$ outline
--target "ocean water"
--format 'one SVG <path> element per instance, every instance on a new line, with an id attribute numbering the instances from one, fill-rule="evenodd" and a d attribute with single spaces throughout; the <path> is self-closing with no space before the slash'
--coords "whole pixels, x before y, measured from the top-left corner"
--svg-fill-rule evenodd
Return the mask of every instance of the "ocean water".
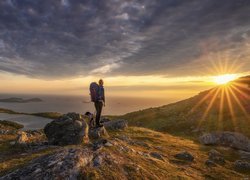
<path id="1" fill-rule="evenodd" d="M 32 130 L 44 128 L 46 125 L 48 123 L 52 121 L 51 119 L 35 116 L 30 115 L 14 114 L 0 113 L 0 120 L 6 120 L 15 122 L 23 125 L 25 127 L 21 129 L 24 130 Z"/>
<path id="2" fill-rule="evenodd" d="M 19 112 L 33 113 L 38 112 L 56 112 L 65 113 L 70 112 L 85 113 L 86 111 L 95 112 L 93 103 L 89 102 L 91 98 L 82 96 L 70 96 L 48 95 L 19 95 L 1 94 L 0 99 L 3 98 L 17 97 L 24 98 L 32 98 L 36 97 L 41 98 L 43 102 L 17 103 L 4 103 L 0 102 L 0 108 L 4 108 L 13 110 Z M 106 97 L 106 105 L 103 109 L 103 115 L 120 115 L 135 111 L 158 106 L 165 105 L 177 101 L 177 99 L 157 98 L 143 98 L 121 97 Z"/>

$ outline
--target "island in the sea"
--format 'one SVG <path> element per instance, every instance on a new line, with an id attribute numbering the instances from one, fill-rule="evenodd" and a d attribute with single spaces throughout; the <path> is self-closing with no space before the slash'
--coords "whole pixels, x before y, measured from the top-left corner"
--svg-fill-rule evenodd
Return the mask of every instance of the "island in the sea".
<path id="1" fill-rule="evenodd" d="M 1 99 L 0 98 L 0 102 L 13 103 L 22 103 L 37 102 L 42 102 L 43 100 L 39 98 L 34 98 L 26 99 L 14 97 L 9 98 Z"/>

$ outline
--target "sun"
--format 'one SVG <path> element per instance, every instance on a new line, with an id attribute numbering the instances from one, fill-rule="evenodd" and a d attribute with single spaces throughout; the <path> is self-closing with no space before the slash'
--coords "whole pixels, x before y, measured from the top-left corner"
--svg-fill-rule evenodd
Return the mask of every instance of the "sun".
<path id="1" fill-rule="evenodd" d="M 235 80 L 236 78 L 237 80 L 237 75 L 235 74 L 225 74 L 223 75 L 215 76 L 214 78 L 214 82 L 219 85 L 224 85 L 230 82 L 231 81 Z"/>

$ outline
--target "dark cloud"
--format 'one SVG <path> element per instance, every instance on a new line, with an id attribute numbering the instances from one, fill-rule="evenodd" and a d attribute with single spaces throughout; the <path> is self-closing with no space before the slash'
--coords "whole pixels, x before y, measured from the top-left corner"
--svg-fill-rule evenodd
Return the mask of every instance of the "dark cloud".
<path id="1" fill-rule="evenodd" d="M 173 75 L 189 75 L 198 69 L 202 71 L 209 58 L 214 58 L 217 53 L 225 53 L 231 57 L 237 57 L 241 63 L 247 64 L 241 70 L 248 70 L 250 63 L 249 58 L 250 38 L 250 2 L 246 0 L 191 0 L 187 1 L 181 0 L 108 0 L 102 1 L 96 0 L 3 0 L 0 3 L 0 70 L 40 78 L 59 78 L 102 73 L 108 75 L 141 75 L 150 74 Z"/>

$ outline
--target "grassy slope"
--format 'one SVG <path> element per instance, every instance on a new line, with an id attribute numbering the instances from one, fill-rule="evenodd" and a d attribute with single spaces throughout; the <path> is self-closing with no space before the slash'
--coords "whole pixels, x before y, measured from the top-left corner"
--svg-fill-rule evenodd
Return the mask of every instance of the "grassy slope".
<path id="1" fill-rule="evenodd" d="M 231 95 L 232 108 L 234 112 L 234 116 L 232 116 L 228 102 L 226 98 L 222 101 L 221 91 L 220 87 L 219 87 L 203 92 L 191 98 L 175 103 L 156 108 L 152 108 L 130 113 L 129 113 L 120 117 L 128 120 L 130 125 L 135 126 L 144 127 L 163 132 L 167 132 L 172 134 L 184 136 L 191 136 L 196 135 L 197 130 L 199 130 L 207 132 L 219 130 L 236 131 L 240 132 L 250 137 L 250 129 L 247 127 L 250 127 L 250 113 L 249 109 L 250 105 L 250 99 L 247 99 L 247 97 L 243 96 L 237 91 L 233 90 L 235 94 L 239 101 L 248 112 L 244 113 L 238 104 L 237 100 Z M 215 93 L 218 89 L 220 90 L 212 106 L 208 112 L 206 117 L 203 120 L 203 117 L 211 102 Z M 249 96 L 250 92 L 249 87 L 248 89 L 244 87 L 245 88 L 238 88 L 243 92 Z M 197 105 L 206 95 L 207 97 L 205 101 L 203 101 L 198 107 Z M 219 109 L 220 109 L 221 101 L 224 106 L 221 114 Z M 208 95 L 211 91 L 211 93 L 208 97 Z"/>
<path id="2" fill-rule="evenodd" d="M 211 147 L 205 147 L 197 144 L 192 141 L 157 132 L 143 128 L 131 127 L 124 131 L 117 131 L 109 132 L 111 142 L 115 143 L 115 145 L 111 147 L 106 147 L 100 150 L 99 153 L 104 154 L 101 167 L 86 166 L 81 170 L 81 179 L 165 179 L 227 179 L 248 177 L 250 175 L 233 171 L 232 164 L 238 157 L 227 150 L 225 154 L 223 149 L 216 149 L 225 155 L 226 163 L 224 166 L 217 165 L 217 167 L 210 168 L 206 167 L 204 163 L 208 157 L 208 152 Z M 33 159 L 47 154 L 54 153 L 56 149 L 49 149 L 40 151 L 30 154 L 31 153 L 26 154 L 24 149 L 18 147 L 14 148 L 8 144 L 16 137 L 12 136 L 0 135 L 0 162 L 0 176 L 23 166 L 30 162 Z M 174 158 L 174 155 L 183 151 L 188 151 L 195 157 L 195 161 L 191 163 L 185 163 Z M 162 155 L 164 161 L 156 159 L 152 157 L 141 155 L 150 153 L 151 152 L 156 152 Z M 130 151 L 124 151 L 120 148 L 127 149 Z M 141 144 L 137 142 L 142 142 Z"/>
<path id="3" fill-rule="evenodd" d="M 132 149 L 135 151 L 123 151 L 119 150 L 118 146 L 108 147 L 103 150 L 108 158 L 103 160 L 103 165 L 99 168 L 87 167 L 82 170 L 83 177 L 91 179 L 200 179 L 209 178 L 211 179 L 240 178 L 248 175 L 236 172 L 232 170 L 232 163 L 238 156 L 232 156 L 231 152 L 227 152 L 226 159 L 227 163 L 224 167 L 219 165 L 214 168 L 207 168 L 204 163 L 208 157 L 207 152 L 211 149 L 208 147 L 204 147 L 196 144 L 192 141 L 157 132 L 143 128 L 131 127 L 124 132 L 115 132 L 112 134 L 112 138 L 117 140 L 119 146 L 125 147 L 128 149 Z M 180 161 L 174 158 L 174 154 L 188 150 L 195 158 L 195 162 L 191 163 Z M 156 152 L 162 155 L 164 161 L 142 155 L 137 152 L 141 152 L 147 154 L 151 152 Z M 122 140 L 124 136 L 129 138 L 129 141 Z M 141 144 L 136 144 L 136 142 L 144 142 Z M 218 150 L 223 153 L 222 150 Z"/>

